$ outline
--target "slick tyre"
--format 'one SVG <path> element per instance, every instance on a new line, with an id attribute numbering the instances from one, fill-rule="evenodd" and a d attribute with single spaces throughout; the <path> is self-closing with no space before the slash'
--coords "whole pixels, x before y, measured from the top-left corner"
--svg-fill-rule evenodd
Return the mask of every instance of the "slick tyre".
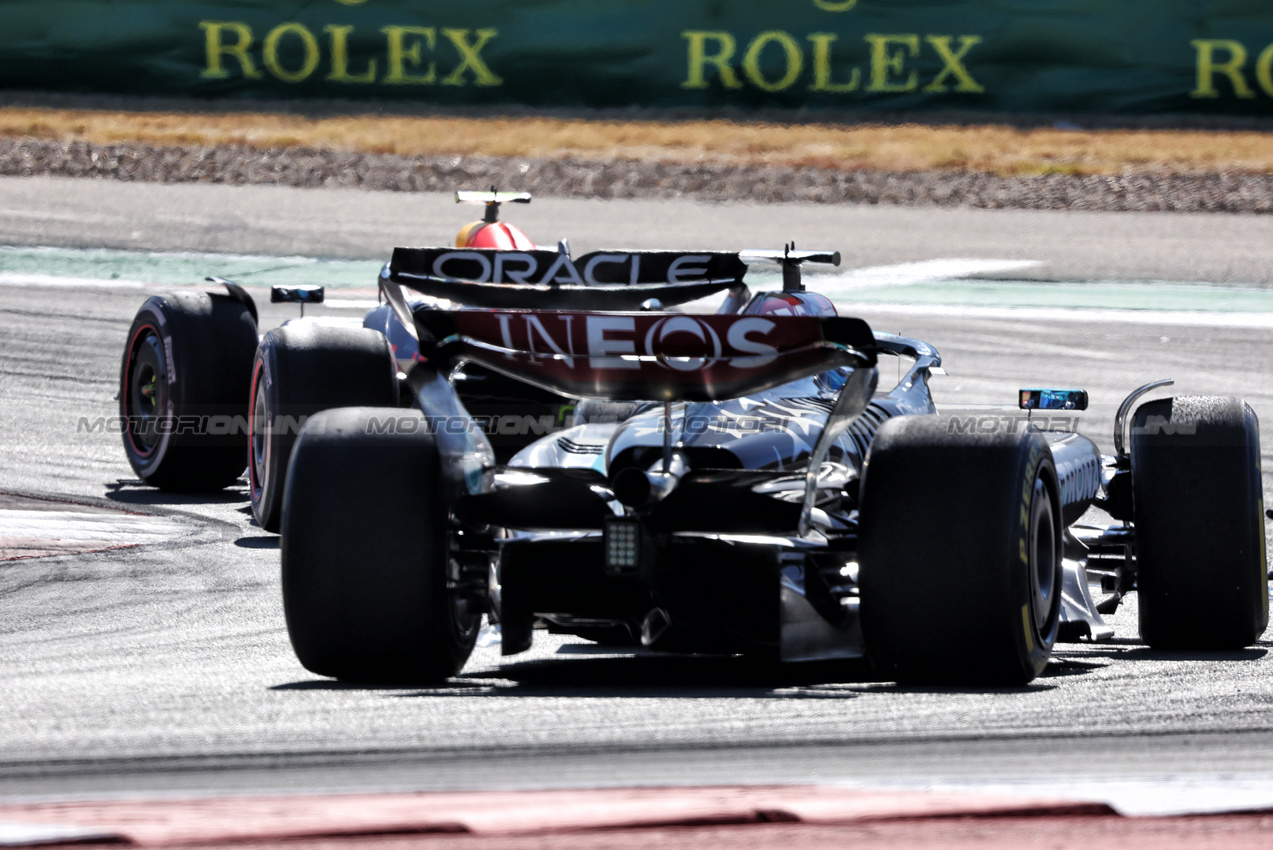
<path id="1" fill-rule="evenodd" d="M 1268 624 L 1267 564 L 1258 422 L 1253 410 L 1238 398 L 1185 396 L 1149 402 L 1137 408 L 1130 433 L 1133 509 L 1138 569 L 1137 587 L 1141 638 L 1153 648 L 1176 650 L 1233 650 L 1255 643 Z"/>
<path id="2" fill-rule="evenodd" d="M 384 335 L 367 328 L 325 326 L 299 321 L 269 331 L 257 348 L 251 371 L 248 454 L 249 485 L 252 510 L 259 526 L 270 533 L 279 531 L 287 466 L 296 439 L 307 418 L 321 411 L 338 407 L 357 406 L 387 407 L 396 405 L 398 396 L 395 358 Z"/>
<path id="3" fill-rule="evenodd" d="M 890 420 L 879 431 L 870 449 L 861 486 L 859 545 L 861 616 L 867 653 L 882 677 L 904 683 L 967 686 L 1021 686 L 1043 672 L 1057 634 L 1061 615 L 1062 529 L 1056 471 L 1048 444 L 1040 433 L 953 434 L 943 418 L 914 416 Z"/>
<path id="4" fill-rule="evenodd" d="M 165 489 L 183 491 L 215 491 L 232 483 L 243 473 L 248 397 L 253 355 L 257 340 L 256 324 L 247 305 L 227 295 L 203 292 L 178 292 L 150 297 L 140 308 L 129 331 L 120 371 L 119 399 L 124 448 L 131 467 L 144 483 Z"/>
<path id="5" fill-rule="evenodd" d="M 455 591 L 459 575 L 451 551 L 450 512 L 443 493 L 440 457 L 420 411 L 382 408 L 341 408 L 311 416 L 294 448 L 284 496 L 281 549 L 283 602 L 289 636 L 300 662 L 313 673 L 356 682 L 433 683 L 452 677 L 462 668 L 474 645 L 482 612 Z"/>

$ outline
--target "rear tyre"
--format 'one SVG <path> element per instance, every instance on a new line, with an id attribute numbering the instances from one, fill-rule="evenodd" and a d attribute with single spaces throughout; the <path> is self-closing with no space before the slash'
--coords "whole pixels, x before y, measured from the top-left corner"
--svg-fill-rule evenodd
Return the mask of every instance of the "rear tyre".
<path id="1" fill-rule="evenodd" d="M 309 420 L 294 448 L 285 491 L 282 521 L 282 590 L 288 632 L 299 661 L 312 672 L 349 681 L 431 683 L 447 679 L 459 672 L 472 650 L 480 623 L 480 610 L 455 591 L 460 576 L 452 554 L 449 510 L 442 487 L 440 457 L 420 411 L 345 407 L 320 413 Z M 382 426 L 391 417 L 395 427 Z"/>
<path id="2" fill-rule="evenodd" d="M 950 434 L 946 420 L 919 416 L 890 420 L 880 429 L 871 446 L 862 483 L 859 537 L 861 613 L 866 648 L 880 674 L 902 683 L 1020 686 L 1034 679 L 1046 666 L 1060 623 L 1062 577 L 1060 500 L 1055 469 L 1047 442 L 1040 433 Z"/>
<path id="3" fill-rule="evenodd" d="M 335 327 L 299 322 L 272 329 L 261 341 L 253 361 L 250 393 L 248 469 L 252 510 L 259 526 L 270 533 L 279 531 L 287 466 L 296 439 L 307 418 L 323 410 L 349 406 L 389 407 L 397 403 L 396 365 L 390 345 L 382 334 L 367 328 Z"/>
<path id="4" fill-rule="evenodd" d="M 215 491 L 232 483 L 243 473 L 248 390 L 257 338 L 255 322 L 247 306 L 227 295 L 202 292 L 176 292 L 151 297 L 140 307 L 129 332 L 121 366 L 119 398 L 125 452 L 131 466 L 143 483 L 176 491 Z"/>
<path id="5" fill-rule="evenodd" d="M 1136 410 L 1130 440 L 1134 523 L 1137 543 L 1139 623 L 1142 640 L 1154 648 L 1180 650 L 1217 650 L 1247 647 L 1259 638 L 1268 624 L 1267 564 L 1258 422 L 1253 410 L 1238 398 L 1183 396 L 1147 402 Z"/>

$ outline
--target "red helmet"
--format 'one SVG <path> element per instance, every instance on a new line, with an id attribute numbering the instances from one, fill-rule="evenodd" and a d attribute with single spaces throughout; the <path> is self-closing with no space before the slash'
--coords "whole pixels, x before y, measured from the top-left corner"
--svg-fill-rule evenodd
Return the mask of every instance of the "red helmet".
<path id="1" fill-rule="evenodd" d="M 462 248 L 486 248 L 504 250 L 533 250 L 536 246 L 517 226 L 504 222 L 493 222 L 477 221 L 469 224 L 460 230 L 456 240 L 456 246 Z"/>
<path id="2" fill-rule="evenodd" d="M 503 203 L 529 203 L 532 197 L 527 193 L 500 193 L 493 188 L 488 192 L 456 191 L 456 203 L 485 204 L 485 214 L 483 220 L 470 223 L 460 230 L 455 245 L 460 248 L 483 248 L 501 250 L 533 250 L 536 246 L 521 230 L 514 225 L 498 221 L 499 206 Z"/>

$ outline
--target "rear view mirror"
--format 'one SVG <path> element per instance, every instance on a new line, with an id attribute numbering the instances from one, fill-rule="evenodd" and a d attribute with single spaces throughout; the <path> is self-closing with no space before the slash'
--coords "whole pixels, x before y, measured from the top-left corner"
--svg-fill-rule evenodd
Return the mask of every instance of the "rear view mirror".
<path id="1" fill-rule="evenodd" d="M 1019 390 L 1019 408 L 1025 410 L 1086 410 L 1088 406 L 1088 393 L 1081 389 L 1056 389 L 1035 388 Z"/>
<path id="2" fill-rule="evenodd" d="M 271 287 L 271 303 L 293 303 L 310 304 L 323 303 L 325 291 L 322 286 L 282 286 L 276 285 Z"/>

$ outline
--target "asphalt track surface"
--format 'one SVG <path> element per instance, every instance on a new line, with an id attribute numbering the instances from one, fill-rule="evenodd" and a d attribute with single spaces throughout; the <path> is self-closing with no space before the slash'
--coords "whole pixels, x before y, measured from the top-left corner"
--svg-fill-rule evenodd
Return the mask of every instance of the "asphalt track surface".
<path id="1" fill-rule="evenodd" d="M 319 790 L 506 788 L 644 784 L 815 783 L 889 787 L 995 788 L 1113 800 L 1125 811 L 1203 810 L 1273 804 L 1273 661 L 1268 640 L 1241 652 L 1181 656 L 1154 652 L 1138 643 L 1134 600 L 1111 619 L 1119 635 L 1108 643 L 1061 646 L 1044 676 L 1026 688 L 1006 690 L 918 689 L 871 681 L 858 667 L 763 669 L 736 660 L 604 656 L 583 645 L 540 639 L 530 654 L 502 660 L 495 646 L 478 650 L 460 678 L 435 688 L 355 688 L 312 676 L 296 663 L 284 630 L 278 583 L 278 541 L 252 524 L 242 485 L 214 498 L 173 497 L 138 485 L 113 434 L 79 428 L 81 417 L 111 416 L 124 335 L 146 291 L 90 287 L 5 286 L 0 291 L 0 490 L 156 514 L 180 526 L 169 541 L 92 554 L 0 561 L 0 798 Z M 794 238 L 802 248 L 840 248 L 848 267 L 960 256 L 1040 260 L 1035 276 L 1064 280 L 1166 280 L 1264 284 L 1273 279 L 1273 219 L 1252 217 L 595 203 L 545 200 L 510 216 L 541 242 L 568 234 L 577 252 L 602 247 L 763 247 Z M 395 244 L 444 243 L 467 217 L 443 197 L 259 188 L 135 185 L 47 179 L 0 179 L 0 244 L 214 251 L 377 258 Z M 949 375 L 934 380 L 935 397 L 949 405 L 1011 400 L 1020 385 L 1083 386 L 1094 400 L 1080 427 L 1109 449 L 1113 409 L 1128 391 L 1151 378 L 1173 377 L 1178 392 L 1242 395 L 1267 424 L 1273 421 L 1273 331 L 1256 319 L 1223 327 L 1029 312 L 993 316 L 873 306 L 860 312 L 874 326 L 927 339 L 943 353 Z M 1273 438 L 1265 436 L 1265 493 L 1273 492 Z M 266 327 L 294 313 L 264 304 Z"/>

